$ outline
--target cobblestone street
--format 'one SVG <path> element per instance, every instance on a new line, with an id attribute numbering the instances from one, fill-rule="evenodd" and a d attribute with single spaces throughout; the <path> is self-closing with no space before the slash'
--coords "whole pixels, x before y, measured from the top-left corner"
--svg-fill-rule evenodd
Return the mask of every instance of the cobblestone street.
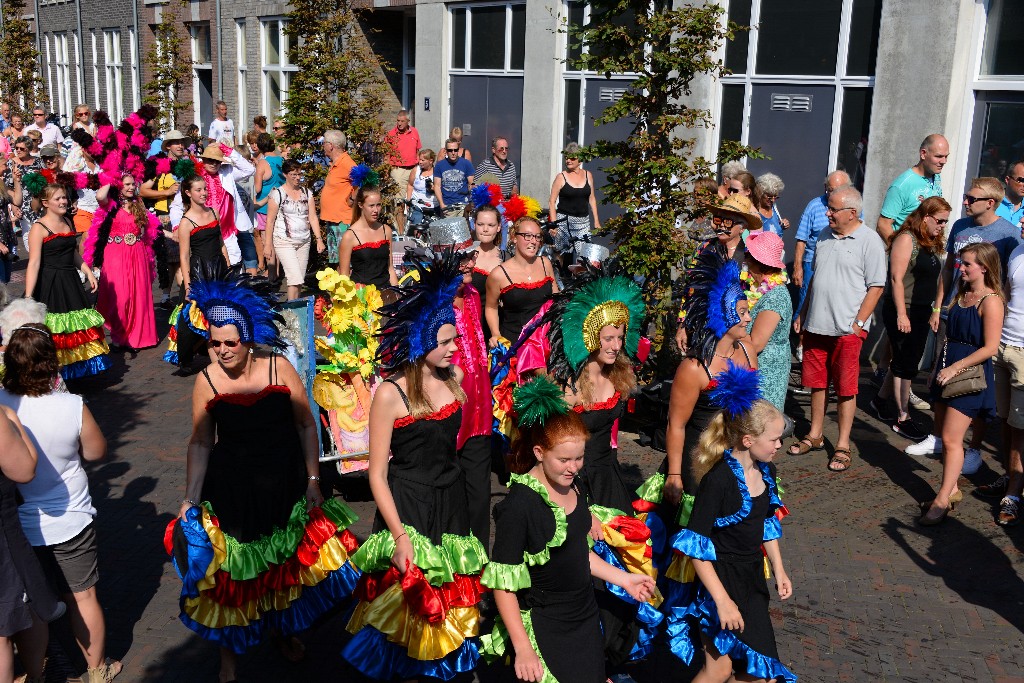
<path id="1" fill-rule="evenodd" d="M 852 433 L 857 453 L 847 474 L 829 473 L 824 453 L 779 457 L 777 461 L 790 515 L 784 523 L 783 553 L 795 591 L 791 600 L 771 602 L 781 658 L 803 681 L 1024 682 L 1024 554 L 1024 527 L 1003 529 L 992 522 L 993 504 L 971 495 L 972 486 L 992 480 L 998 467 L 990 446 L 999 429 L 992 424 L 981 472 L 961 482 L 966 498 L 946 524 L 929 530 L 915 525 L 919 501 L 927 500 L 941 473 L 939 460 L 903 455 L 904 440 L 860 411 Z M 178 511 L 185 483 L 185 445 L 190 432 L 190 392 L 195 378 L 173 377 L 159 347 L 134 354 L 114 353 L 115 367 L 103 377 L 71 386 L 85 395 L 110 444 L 108 459 L 88 468 L 97 509 L 101 571 L 99 594 L 107 615 L 109 655 L 125 663 L 118 681 L 190 682 L 216 681 L 217 652 L 177 622 L 179 581 L 161 546 L 165 525 Z M 241 660 L 240 681 L 360 680 L 339 657 L 346 622 L 336 614 L 304 636 L 309 655 L 302 664 L 288 665 L 272 645 L 265 645 Z M 637 445 L 635 434 L 620 434 L 620 455 L 631 481 L 638 483 L 658 466 L 662 455 Z M 355 475 L 341 482 L 340 492 L 362 517 L 353 530 L 362 539 L 368 532 L 374 510 L 365 479 Z M 682 664 L 665 653 L 629 671 L 640 682 L 689 680 Z M 57 625 L 51 679 L 62 666 L 69 636 L 66 623 Z M 797 434 L 804 434 L 807 399 L 791 399 L 789 413 L 797 419 Z M 859 403 L 865 408 L 871 392 L 865 369 Z M 483 669 L 479 680 L 496 680 L 497 673 Z M 827 424 L 825 436 L 835 438 L 835 424 Z M 930 413 L 921 420 L 930 426 Z"/>

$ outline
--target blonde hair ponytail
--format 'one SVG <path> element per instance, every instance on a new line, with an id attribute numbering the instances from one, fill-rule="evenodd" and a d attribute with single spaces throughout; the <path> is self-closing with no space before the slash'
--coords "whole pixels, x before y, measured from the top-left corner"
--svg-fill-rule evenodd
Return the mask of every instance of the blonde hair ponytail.
<path id="1" fill-rule="evenodd" d="M 695 480 L 699 483 L 711 468 L 721 459 L 725 450 L 740 446 L 743 437 L 747 435 L 756 437 L 762 435 L 771 421 L 782 417 L 782 413 L 771 403 L 763 399 L 757 399 L 748 410 L 734 417 L 730 417 L 723 411 L 718 412 L 701 435 L 698 443 L 693 452 L 691 467 Z"/>

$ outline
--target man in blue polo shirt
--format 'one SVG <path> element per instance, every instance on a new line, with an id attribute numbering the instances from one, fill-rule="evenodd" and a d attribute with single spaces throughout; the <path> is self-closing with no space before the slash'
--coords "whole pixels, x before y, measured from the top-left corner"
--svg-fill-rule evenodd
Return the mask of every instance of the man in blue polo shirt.
<path id="1" fill-rule="evenodd" d="M 1005 195 L 996 210 L 996 215 L 1005 219 L 1018 228 L 1022 227 L 1021 222 L 1024 218 L 1024 168 L 1024 160 L 1015 160 L 1007 168 L 1007 173 L 1004 179 L 1005 185 Z"/>
<path id="2" fill-rule="evenodd" d="M 941 183 L 941 171 L 949 158 L 949 145 L 945 137 L 939 134 L 931 134 L 925 138 L 920 147 L 918 163 L 897 177 L 889 187 L 882 205 L 877 225 L 877 230 L 887 246 L 909 214 L 917 208 L 924 199 L 933 196 L 942 196 Z"/>

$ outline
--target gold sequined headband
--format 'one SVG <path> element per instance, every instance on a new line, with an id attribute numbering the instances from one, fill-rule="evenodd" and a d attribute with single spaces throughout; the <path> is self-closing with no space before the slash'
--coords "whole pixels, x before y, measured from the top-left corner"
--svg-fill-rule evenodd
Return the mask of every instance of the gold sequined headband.
<path id="1" fill-rule="evenodd" d="M 582 328 L 583 339 L 588 351 L 592 352 L 600 348 L 600 332 L 602 328 L 609 325 L 616 326 L 626 326 L 629 321 L 629 309 L 622 301 L 610 300 L 597 305 L 589 312 L 584 320 Z"/>

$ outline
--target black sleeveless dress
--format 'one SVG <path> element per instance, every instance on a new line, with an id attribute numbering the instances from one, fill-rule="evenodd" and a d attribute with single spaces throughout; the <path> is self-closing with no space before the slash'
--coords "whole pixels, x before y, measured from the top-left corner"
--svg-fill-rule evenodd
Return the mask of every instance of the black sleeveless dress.
<path id="1" fill-rule="evenodd" d="M 61 375 L 65 380 L 98 374 L 110 367 L 109 349 L 105 339 L 104 318 L 91 304 L 79 275 L 80 271 L 76 263 L 78 248 L 76 233 L 71 225 L 69 232 L 55 233 L 38 223 L 48 233 L 42 242 L 40 267 L 33 297 L 47 306 L 46 323 L 52 333 L 56 347 Z"/>
<path id="2" fill-rule="evenodd" d="M 458 401 L 454 401 L 429 415 L 414 419 L 411 414 L 395 421 L 391 443 L 392 458 L 388 470 L 388 482 L 399 516 L 404 524 L 411 526 L 435 544 L 441 544 L 443 534 L 468 535 L 470 531 L 464 476 L 456 457 L 456 443 L 461 421 L 462 408 Z M 373 532 L 387 530 L 387 525 L 378 511 L 374 519 Z M 411 408 L 406 394 L 396 383 L 387 380 L 397 388 L 407 408 Z"/>
<path id="3" fill-rule="evenodd" d="M 357 240 L 357 245 L 353 247 L 350 259 L 351 272 L 350 277 L 355 283 L 363 285 L 374 285 L 379 289 L 390 287 L 390 264 L 392 256 L 389 240 L 385 239 L 372 242 L 362 243 L 354 231 L 352 236 Z"/>
<path id="4" fill-rule="evenodd" d="M 242 542 L 248 542 L 272 533 L 275 527 L 284 528 L 297 501 L 303 498 L 307 485 L 306 472 L 301 441 L 295 422 L 288 387 L 276 382 L 276 355 L 270 361 L 269 384 L 255 394 L 218 393 L 205 368 L 203 373 L 216 395 L 205 407 L 216 424 L 216 442 L 210 453 L 201 498 L 211 503 L 223 531 Z"/>
<path id="5" fill-rule="evenodd" d="M 197 225 L 191 218 L 183 217 L 179 227 L 180 231 L 187 221 L 191 223 L 189 246 L 189 270 L 191 278 L 196 279 L 206 271 L 211 271 L 218 262 L 223 263 L 221 232 L 218 218 L 204 225 Z M 172 327 L 169 337 L 169 347 L 164 356 L 165 361 L 186 368 L 191 365 L 197 346 L 208 337 L 208 330 L 201 328 L 194 328 L 190 323 L 190 311 L 184 307 L 187 293 L 182 288 L 181 295 L 181 302 L 172 313 L 169 321 Z"/>
<path id="6" fill-rule="evenodd" d="M 627 514 L 632 513 L 632 502 L 635 497 L 625 483 L 615 451 L 611 445 L 611 436 L 614 423 L 621 416 L 624 404 L 617 391 L 609 400 L 586 407 L 580 405 L 574 406 L 573 410 L 579 413 L 590 434 L 585 447 L 583 467 L 579 475 L 582 485 L 590 503 L 616 509 Z"/>
<path id="7" fill-rule="evenodd" d="M 502 264 L 498 266 L 510 283 L 501 289 L 499 297 L 499 329 L 500 335 L 514 344 L 518 339 L 524 327 L 538 312 L 545 302 L 553 297 L 553 278 L 547 273 L 545 260 L 541 260 L 545 276 L 541 281 L 525 283 L 514 283 Z"/>
<path id="8" fill-rule="evenodd" d="M 222 258 L 221 249 L 221 238 L 219 221 L 215 220 L 209 223 L 200 226 L 193 222 L 193 227 L 190 231 L 190 256 L 189 267 L 193 277 L 199 272 L 202 264 L 211 264 Z"/>

